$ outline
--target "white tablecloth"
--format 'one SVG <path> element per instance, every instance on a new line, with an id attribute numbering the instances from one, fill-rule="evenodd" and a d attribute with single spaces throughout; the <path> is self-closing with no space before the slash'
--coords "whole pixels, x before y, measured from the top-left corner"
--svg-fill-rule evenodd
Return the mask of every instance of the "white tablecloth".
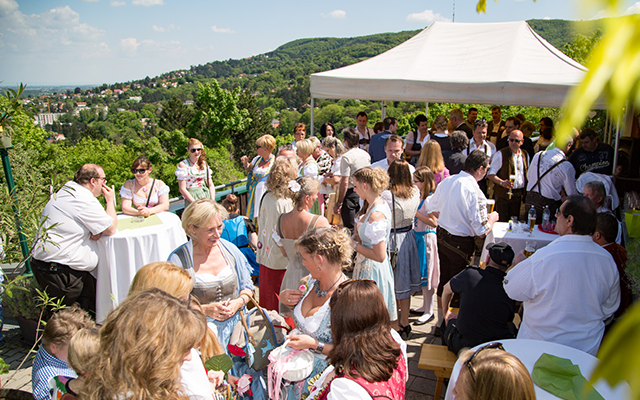
<path id="1" fill-rule="evenodd" d="M 127 295 L 130 285 L 137 270 L 150 262 L 165 261 L 173 250 L 186 242 L 187 238 L 181 224 L 179 217 L 172 213 L 164 212 L 157 215 L 163 224 L 119 231 L 114 236 L 104 236 L 98 240 L 98 246 L 99 262 L 97 267 L 96 322 L 102 323 L 109 311 L 116 307 Z M 125 215 L 118 215 L 118 219 L 131 218 Z"/>
<path id="2" fill-rule="evenodd" d="M 521 360 L 531 375 L 535 363 L 543 353 L 545 353 L 571 360 L 574 364 L 579 366 L 582 373 L 585 378 L 589 379 L 598 362 L 598 359 L 589 354 L 570 347 L 550 342 L 522 339 L 507 339 L 498 341 L 502 343 L 505 350 L 514 355 Z M 594 386 L 603 398 L 607 400 L 612 400 L 616 399 L 625 400 L 629 398 L 630 388 L 626 382 L 618 384 L 615 388 L 611 388 L 606 381 L 601 379 Z M 453 396 L 452 391 L 454 387 L 461 368 L 461 360 L 459 359 L 454 366 L 450 380 L 447 388 L 445 400 L 452 400 Z M 556 396 L 540 388 L 534 382 L 534 387 L 537 400 L 554 399 L 559 399 Z M 474 350 L 482 346 L 482 344 L 473 348 Z"/>
<path id="3" fill-rule="evenodd" d="M 538 225 L 534 226 L 534 237 L 530 237 L 528 231 L 520 233 L 516 233 L 508 231 L 508 223 L 496 222 L 491 232 L 486 236 L 480 261 L 485 263 L 488 253 L 486 247 L 489 243 L 505 242 L 512 247 L 516 255 L 524 250 L 527 241 L 536 241 L 536 249 L 539 249 L 545 246 L 552 241 L 560 237 L 559 235 L 545 233 L 539 230 Z"/>

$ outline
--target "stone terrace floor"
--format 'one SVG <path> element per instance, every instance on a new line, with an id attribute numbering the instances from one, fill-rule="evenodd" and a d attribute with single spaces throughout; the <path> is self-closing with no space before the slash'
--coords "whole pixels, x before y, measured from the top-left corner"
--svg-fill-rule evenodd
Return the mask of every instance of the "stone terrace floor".
<path id="1" fill-rule="evenodd" d="M 409 371 L 410 375 L 407 385 L 405 400 L 419 399 L 424 400 L 432 400 L 436 383 L 436 378 L 432 371 L 418 369 L 418 361 L 422 344 L 427 343 L 435 343 L 440 344 L 440 339 L 435 337 L 432 333 L 435 322 L 433 322 L 420 326 L 413 326 L 413 330 L 407 342 L 408 347 Z M 21 332 L 15 321 L 7 319 L 4 326 L 5 346 L 0 349 L 0 355 L 10 366 L 10 374 L 0 376 L 3 388 L 18 389 L 31 392 L 31 367 L 34 353 L 29 356 L 18 372 L 14 375 L 17 368 L 29 351 L 29 347 L 21 342 Z M 411 308 L 416 308 L 422 305 L 422 296 L 413 296 Z M 442 391 L 442 399 L 447 389 L 445 385 Z M 414 321 L 418 318 L 411 316 L 410 320 Z M 6 380 L 13 376 L 12 380 Z"/>

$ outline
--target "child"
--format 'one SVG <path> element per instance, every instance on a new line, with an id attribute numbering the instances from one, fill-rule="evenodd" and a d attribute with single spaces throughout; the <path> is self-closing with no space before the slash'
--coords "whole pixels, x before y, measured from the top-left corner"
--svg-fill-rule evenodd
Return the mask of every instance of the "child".
<path id="1" fill-rule="evenodd" d="M 52 378 L 49 382 L 49 387 L 52 392 L 51 400 L 68 400 L 77 399 L 87 373 L 91 370 L 92 359 L 97 353 L 99 349 L 99 330 L 96 328 L 83 328 L 74 335 L 69 343 L 68 352 L 68 363 L 79 376 L 75 379 L 64 376 L 57 376 Z"/>
<path id="2" fill-rule="evenodd" d="M 32 370 L 32 390 L 35 400 L 50 400 L 51 393 L 48 386 L 50 379 L 58 375 L 74 378 L 78 376 L 67 363 L 68 349 L 70 340 L 81 328 L 92 328 L 96 325 L 90 318 L 87 312 L 75 305 L 70 308 L 61 310 L 52 316 L 45 327 L 42 339 L 42 344 L 36 354 Z"/>

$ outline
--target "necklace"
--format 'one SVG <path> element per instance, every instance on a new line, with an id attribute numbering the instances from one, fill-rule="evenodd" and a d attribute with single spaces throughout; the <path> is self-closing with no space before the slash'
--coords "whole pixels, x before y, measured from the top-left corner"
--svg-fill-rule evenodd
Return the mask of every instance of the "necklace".
<path id="1" fill-rule="evenodd" d="M 271 153 L 269 157 L 267 160 L 263 159 L 265 158 L 261 156 L 261 162 L 263 163 L 267 163 L 271 160 L 272 156 Z"/>
<path id="2" fill-rule="evenodd" d="M 314 289 L 315 292 L 318 297 L 326 297 L 328 292 L 340 281 L 344 275 L 344 273 L 342 273 L 334 283 L 326 290 L 320 290 L 320 282 L 319 280 L 315 282 Z"/>

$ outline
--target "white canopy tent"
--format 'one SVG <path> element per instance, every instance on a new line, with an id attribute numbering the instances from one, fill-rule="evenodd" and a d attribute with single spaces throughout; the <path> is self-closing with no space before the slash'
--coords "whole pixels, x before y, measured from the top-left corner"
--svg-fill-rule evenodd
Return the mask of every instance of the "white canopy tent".
<path id="1" fill-rule="evenodd" d="M 560 107 L 569 89 L 581 81 L 585 74 L 586 68 L 562 53 L 537 34 L 525 21 L 496 23 L 463 23 L 435 22 L 414 37 L 382 54 L 359 63 L 333 70 L 312 74 L 310 88 L 311 98 L 385 100 L 424 102 L 443 102 L 473 104 L 503 104 L 512 105 Z"/>

